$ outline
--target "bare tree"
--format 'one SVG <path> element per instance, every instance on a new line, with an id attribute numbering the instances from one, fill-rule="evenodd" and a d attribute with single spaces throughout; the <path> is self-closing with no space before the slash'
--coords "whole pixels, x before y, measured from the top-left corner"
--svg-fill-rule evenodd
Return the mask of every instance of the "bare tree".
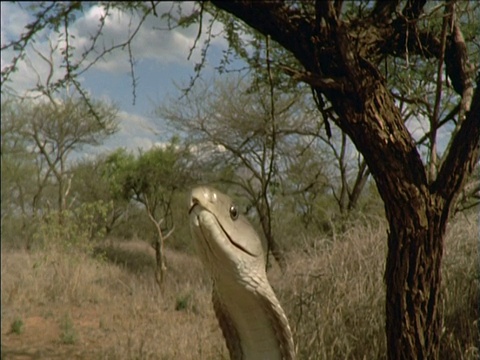
<path id="1" fill-rule="evenodd" d="M 31 203 L 31 214 L 35 215 L 41 205 L 41 199 L 47 187 L 54 187 L 56 191 L 56 208 L 60 213 L 67 208 L 67 200 L 70 190 L 71 176 L 68 162 L 73 151 L 79 149 L 85 145 L 97 145 L 107 136 L 113 133 L 116 129 L 116 112 L 111 106 L 98 102 L 93 104 L 101 118 L 100 124 L 96 116 L 92 116 L 89 107 L 83 102 L 71 97 L 66 99 L 43 102 L 37 102 L 27 99 L 22 100 L 12 99 L 10 104 L 2 108 L 2 125 L 15 124 L 7 137 L 12 136 L 25 144 L 25 150 L 29 152 L 30 164 L 36 170 L 31 174 L 36 180 L 34 193 L 26 200 L 25 191 L 18 187 L 19 195 L 23 197 L 21 206 L 25 211 L 25 205 L 27 201 Z M 5 156 L 15 156 L 10 153 Z"/>
<path id="2" fill-rule="evenodd" d="M 208 162 L 208 168 L 214 167 L 223 171 L 215 171 L 208 180 L 237 185 L 242 189 L 257 212 L 269 249 L 281 267 L 285 267 L 283 254 L 273 236 L 272 227 L 272 214 L 275 198 L 274 193 L 280 194 L 285 171 L 287 158 L 295 159 L 298 153 L 303 150 L 291 145 L 300 141 L 296 130 L 304 126 L 303 131 L 319 126 L 317 120 L 312 121 L 308 113 L 298 110 L 306 105 L 301 102 L 302 95 L 269 95 L 268 86 L 251 85 L 246 79 L 238 78 L 226 82 L 216 81 L 210 88 L 199 83 L 180 101 L 169 101 L 159 108 L 158 114 L 169 121 L 174 128 L 184 133 L 193 141 L 199 158 Z M 318 181 L 313 175 L 309 180 L 305 178 L 303 184 L 309 187 L 308 181 Z M 229 96 L 233 92 L 237 93 L 235 97 Z M 270 103 L 273 96 L 274 104 Z M 295 189 L 299 192 L 303 189 Z"/>
<path id="3" fill-rule="evenodd" d="M 335 164 L 336 170 L 330 177 L 328 182 L 341 214 L 345 214 L 357 207 L 360 196 L 364 189 L 370 174 L 368 167 L 362 155 L 357 152 L 345 133 L 341 130 L 336 132 L 334 131 L 332 136 L 329 137 L 319 133 L 318 137 L 327 148 L 332 157 L 331 162 Z"/>

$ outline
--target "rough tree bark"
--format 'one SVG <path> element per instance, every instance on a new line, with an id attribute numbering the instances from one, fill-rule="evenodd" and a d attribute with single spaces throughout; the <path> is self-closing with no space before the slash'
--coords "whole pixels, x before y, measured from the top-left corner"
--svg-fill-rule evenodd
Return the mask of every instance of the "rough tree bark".
<path id="1" fill-rule="evenodd" d="M 450 211 L 464 180 L 472 171 L 478 159 L 478 147 L 480 132 L 480 118 L 478 82 L 472 105 L 435 180 L 428 182 L 423 163 L 383 77 L 370 59 L 378 54 L 401 55 L 407 43 L 409 52 L 439 59 L 440 41 L 431 33 L 423 33 L 414 27 L 415 21 L 422 12 L 425 1 L 406 1 L 402 14 L 393 20 L 389 18 L 399 3 L 392 0 L 386 7 L 379 1 L 369 16 L 361 22 L 344 22 L 340 20 L 341 1 L 315 1 L 315 14 L 307 16 L 301 7 L 289 6 L 289 2 L 211 1 L 215 6 L 230 13 L 263 34 L 268 35 L 296 57 L 304 68 L 290 71 L 297 79 L 309 83 L 317 94 L 326 97 L 337 114 L 336 123 L 352 140 L 365 158 L 383 200 L 389 225 L 387 262 L 385 276 L 387 290 L 386 303 L 386 328 L 389 359 L 438 359 L 442 318 L 440 305 L 441 264 L 445 231 Z M 451 62 L 446 66 L 448 75 L 458 85 L 458 93 L 463 95 L 469 82 L 462 61 Z M 453 40 L 446 45 L 451 58 L 462 58 L 461 47 Z"/>

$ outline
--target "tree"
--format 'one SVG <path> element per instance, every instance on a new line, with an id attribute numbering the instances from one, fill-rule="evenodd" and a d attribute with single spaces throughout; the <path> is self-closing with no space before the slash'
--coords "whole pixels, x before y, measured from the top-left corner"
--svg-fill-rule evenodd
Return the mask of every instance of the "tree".
<path id="1" fill-rule="evenodd" d="M 389 228 L 386 272 L 387 294 L 386 305 L 388 358 L 393 359 L 438 358 L 441 328 L 440 291 L 443 241 L 450 212 L 466 177 L 471 174 L 478 160 L 478 146 L 480 131 L 480 98 L 477 79 L 477 90 L 473 96 L 472 70 L 469 64 L 467 48 L 461 32 L 461 16 L 458 12 L 461 5 L 451 1 L 445 2 L 444 29 L 442 33 L 429 28 L 422 28 L 419 23 L 420 14 L 433 19 L 434 11 L 425 6 L 427 2 L 411 0 L 401 5 L 399 1 L 377 2 L 370 9 L 366 7 L 351 16 L 346 16 L 342 11 L 343 1 L 315 1 L 314 5 L 288 2 L 265 2 L 260 4 L 248 1 L 223 2 L 213 1 L 215 6 L 228 12 L 263 34 L 270 36 L 298 60 L 300 67 L 290 70 L 290 74 L 300 80 L 309 83 L 317 96 L 325 99 L 333 108 L 336 115 L 331 118 L 353 141 L 366 160 L 384 202 Z M 460 111 L 457 120 L 460 125 L 452 140 L 450 148 L 436 175 L 424 167 L 422 160 L 378 65 L 385 57 L 404 57 L 413 55 L 421 59 L 431 58 L 439 59 L 459 96 Z M 438 124 L 438 118 L 430 124 L 434 133 Z"/>
<path id="2" fill-rule="evenodd" d="M 110 172 L 114 179 L 112 185 L 122 192 L 124 199 L 132 200 L 143 206 L 150 221 L 155 226 L 155 236 L 151 246 L 155 249 L 156 259 L 155 279 L 159 287 L 163 287 L 165 273 L 167 269 L 164 248 L 165 240 L 171 236 L 175 228 L 172 211 L 172 202 L 175 194 L 179 191 L 183 190 L 191 177 L 187 169 L 188 159 L 188 152 L 181 149 L 178 139 L 174 139 L 164 147 L 155 147 L 143 153 L 136 158 L 120 150 L 110 155 L 108 162 L 118 164 Z"/>
<path id="3" fill-rule="evenodd" d="M 2 204 L 5 199 L 4 215 L 11 211 L 20 213 L 25 216 L 35 214 L 38 209 L 38 202 L 36 200 L 47 185 L 45 180 L 41 179 L 41 172 L 43 163 L 38 161 L 36 154 L 31 150 L 32 144 L 32 139 L 24 135 L 30 113 L 12 98 L 7 98 L 2 101 L 1 112 L 2 116 Z"/>
<path id="4" fill-rule="evenodd" d="M 356 161 L 352 161 L 351 157 L 352 153 L 351 148 L 352 147 L 344 132 L 340 132 L 338 140 L 331 137 L 319 136 L 330 149 L 338 167 L 338 179 L 329 181 L 333 195 L 338 205 L 341 215 L 356 208 L 362 192 L 367 182 L 370 173 L 365 161 L 361 155 L 357 153 Z M 357 170 L 352 180 L 352 173 L 353 169 Z"/>
<path id="5" fill-rule="evenodd" d="M 272 94 L 267 86 L 254 82 L 250 85 L 246 78 L 231 78 L 225 81 L 216 81 L 211 87 L 197 83 L 182 100 L 170 101 L 163 104 L 158 110 L 159 115 L 170 123 L 174 129 L 181 131 L 196 149 L 197 157 L 206 163 L 206 168 L 218 169 L 206 180 L 238 186 L 246 196 L 258 215 L 268 249 L 282 269 L 286 268 L 284 254 L 273 235 L 272 222 L 272 215 L 277 197 L 287 189 L 283 185 L 289 164 L 302 158 L 301 154 L 313 142 L 305 139 L 315 137 L 320 125 L 317 120 L 312 118 L 307 110 L 308 105 L 301 101 L 304 97 L 304 89 L 299 88 L 296 94 Z M 317 167 L 312 175 L 303 177 L 302 188 L 289 188 L 290 195 L 301 192 L 318 182 L 320 169 Z M 237 93 L 235 97 L 229 96 L 233 92 Z"/>
<path id="6" fill-rule="evenodd" d="M 36 213 L 33 200 L 36 196 L 43 188 L 37 186 L 36 178 L 40 171 L 37 167 L 35 156 L 29 148 L 30 143 L 28 139 L 21 135 L 24 124 L 17 119 L 18 109 L 16 102 L 12 99 L 3 98 L 1 106 L 1 113 L 2 117 L 1 126 L 1 206 L 2 232 L 2 241 L 16 237 L 14 240 L 19 240 L 23 237 L 28 241 L 29 237 L 26 233 L 30 227 L 32 215 Z M 10 229 L 11 225 L 15 228 Z"/>
<path id="7" fill-rule="evenodd" d="M 92 115 L 90 109 L 83 101 L 79 101 L 74 98 L 66 98 L 63 102 L 56 101 L 36 104 L 28 100 L 17 104 L 18 111 L 13 118 L 4 117 L 4 121 L 21 123 L 20 135 L 29 143 L 32 153 L 37 154 L 38 168 L 42 171 L 39 175 L 39 189 L 43 188 L 52 179 L 57 189 L 57 209 L 61 212 L 67 208 L 66 200 L 70 190 L 71 180 L 67 162 L 73 150 L 77 150 L 85 145 L 98 145 L 107 136 L 116 131 L 116 111 L 108 105 L 98 102 L 93 105 L 101 117 L 100 123 L 98 118 Z"/>
<path id="8" fill-rule="evenodd" d="M 86 145 L 98 145 L 106 137 L 116 131 L 116 111 L 114 107 L 101 102 L 92 102 L 89 106 L 79 98 L 67 97 L 61 100 L 51 98 L 47 102 L 6 97 L 2 104 L 2 199 L 9 199 L 11 210 L 21 214 L 25 229 L 39 213 L 44 215 L 50 210 L 56 209 L 59 215 L 68 208 L 67 200 L 70 194 L 72 178 L 71 168 L 72 152 Z M 91 108 L 95 109 L 97 116 L 93 116 Z"/>
<path id="9" fill-rule="evenodd" d="M 117 109 L 112 105 L 102 101 L 92 101 L 81 88 L 76 78 L 68 76 L 69 66 L 67 65 L 67 75 L 62 78 L 58 73 L 64 66 L 57 66 L 55 59 L 56 54 L 60 52 L 68 65 L 72 56 L 69 42 L 72 37 L 66 36 L 66 46 L 65 50 L 59 43 L 49 42 L 48 53 L 43 53 L 32 46 L 33 52 L 38 55 L 45 67 L 40 71 L 33 66 L 29 66 L 37 78 L 37 82 L 33 89 L 22 94 L 18 94 L 7 85 L 9 72 L 15 70 L 15 65 L 25 54 L 13 59 L 13 67 L 5 66 L 2 70 L 2 94 L 7 94 L 13 104 L 5 114 L 6 122 L 17 122 L 18 136 L 23 137 L 30 148 L 36 162 L 37 174 L 37 191 L 33 198 L 32 209 L 35 214 L 39 206 L 44 189 L 49 185 L 54 185 L 57 194 L 56 199 L 58 215 L 61 223 L 63 212 L 68 208 L 67 201 L 71 188 L 72 176 L 69 170 L 69 162 L 72 151 L 81 149 L 85 145 L 97 146 L 106 138 L 118 130 L 117 121 Z M 59 8 L 66 17 L 63 19 L 66 25 L 70 20 L 67 9 L 61 3 Z M 71 10 L 79 9 L 78 4 L 72 4 Z M 40 28 L 32 29 L 31 35 L 35 35 Z M 46 7 L 47 11 L 58 4 L 51 4 Z M 31 9 L 35 9 L 37 5 L 31 5 Z M 40 4 L 38 8 L 43 8 L 44 4 Z"/>
<path id="10" fill-rule="evenodd" d="M 243 31 L 272 38 L 279 46 L 288 64 L 278 63 L 278 67 L 297 80 L 309 84 L 326 123 L 334 122 L 347 134 L 365 159 L 385 206 L 385 213 L 389 224 L 386 274 L 386 326 L 389 359 L 438 358 L 442 317 L 440 305 L 441 267 L 444 235 L 450 214 L 465 181 L 472 173 L 478 161 L 480 130 L 480 75 L 476 81 L 476 91 L 472 79 L 476 70 L 470 62 L 480 32 L 468 25 L 478 25 L 479 9 L 477 2 L 458 2 L 451 0 L 440 3 L 423 0 L 350 2 L 317 0 L 313 2 L 293 1 L 212 1 L 213 7 L 202 2 L 190 15 L 178 19 L 188 25 L 198 20 L 208 11 L 224 22 L 228 39 L 238 54 L 248 57 L 249 51 L 241 48 Z M 427 120 L 429 141 L 429 161 L 426 167 L 413 136 L 405 124 L 395 94 L 398 88 L 386 81 L 391 75 L 382 64 L 392 58 L 404 59 L 411 66 L 431 61 L 436 65 L 434 74 L 435 98 L 425 100 L 433 106 L 432 116 Z M 67 29 L 69 16 L 82 6 L 77 2 L 44 6 L 35 21 L 21 38 L 6 45 L 1 49 L 17 47 L 20 58 L 30 40 L 37 31 L 52 23 Z M 451 98 L 459 108 L 451 117 L 440 118 L 440 99 L 447 82 L 457 94 Z M 438 150 L 438 134 L 443 119 L 452 124 L 451 141 L 441 157 Z M 75 78 L 85 57 L 73 64 L 67 50 L 65 60 L 68 75 Z M 156 13 L 156 3 L 135 5 L 145 16 Z M 2 87 L 15 65 L 2 71 Z M 472 32 L 467 39 L 463 31 Z M 128 47 L 134 35 L 124 45 Z"/>
<path id="11" fill-rule="evenodd" d="M 71 169 L 72 179 L 71 193 L 74 200 L 72 206 L 82 206 L 103 207 L 107 212 L 105 216 L 96 218 L 96 229 L 108 236 L 125 218 L 129 208 L 129 199 L 125 199 L 118 183 L 119 169 L 123 168 L 130 160 L 129 156 L 122 148 L 110 154 L 103 154 L 99 155 L 93 159 L 85 159 L 76 163 Z"/>

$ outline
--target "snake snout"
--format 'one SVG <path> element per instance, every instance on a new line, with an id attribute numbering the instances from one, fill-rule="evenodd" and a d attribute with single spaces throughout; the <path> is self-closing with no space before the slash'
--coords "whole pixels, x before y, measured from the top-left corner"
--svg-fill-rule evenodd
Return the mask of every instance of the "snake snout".
<path id="1" fill-rule="evenodd" d="M 190 198 L 188 214 L 191 214 L 192 210 L 193 212 L 194 207 L 200 203 L 198 199 L 194 197 L 192 197 Z"/>

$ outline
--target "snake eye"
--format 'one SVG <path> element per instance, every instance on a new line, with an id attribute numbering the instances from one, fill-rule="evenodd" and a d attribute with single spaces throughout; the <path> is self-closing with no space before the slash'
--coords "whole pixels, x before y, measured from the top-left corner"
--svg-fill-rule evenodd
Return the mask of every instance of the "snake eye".
<path id="1" fill-rule="evenodd" d="M 230 213 L 230 217 L 231 215 L 232 220 L 236 220 L 237 219 L 239 214 L 238 211 L 237 207 L 236 206 L 232 204 L 230 207 L 229 211 Z"/>

